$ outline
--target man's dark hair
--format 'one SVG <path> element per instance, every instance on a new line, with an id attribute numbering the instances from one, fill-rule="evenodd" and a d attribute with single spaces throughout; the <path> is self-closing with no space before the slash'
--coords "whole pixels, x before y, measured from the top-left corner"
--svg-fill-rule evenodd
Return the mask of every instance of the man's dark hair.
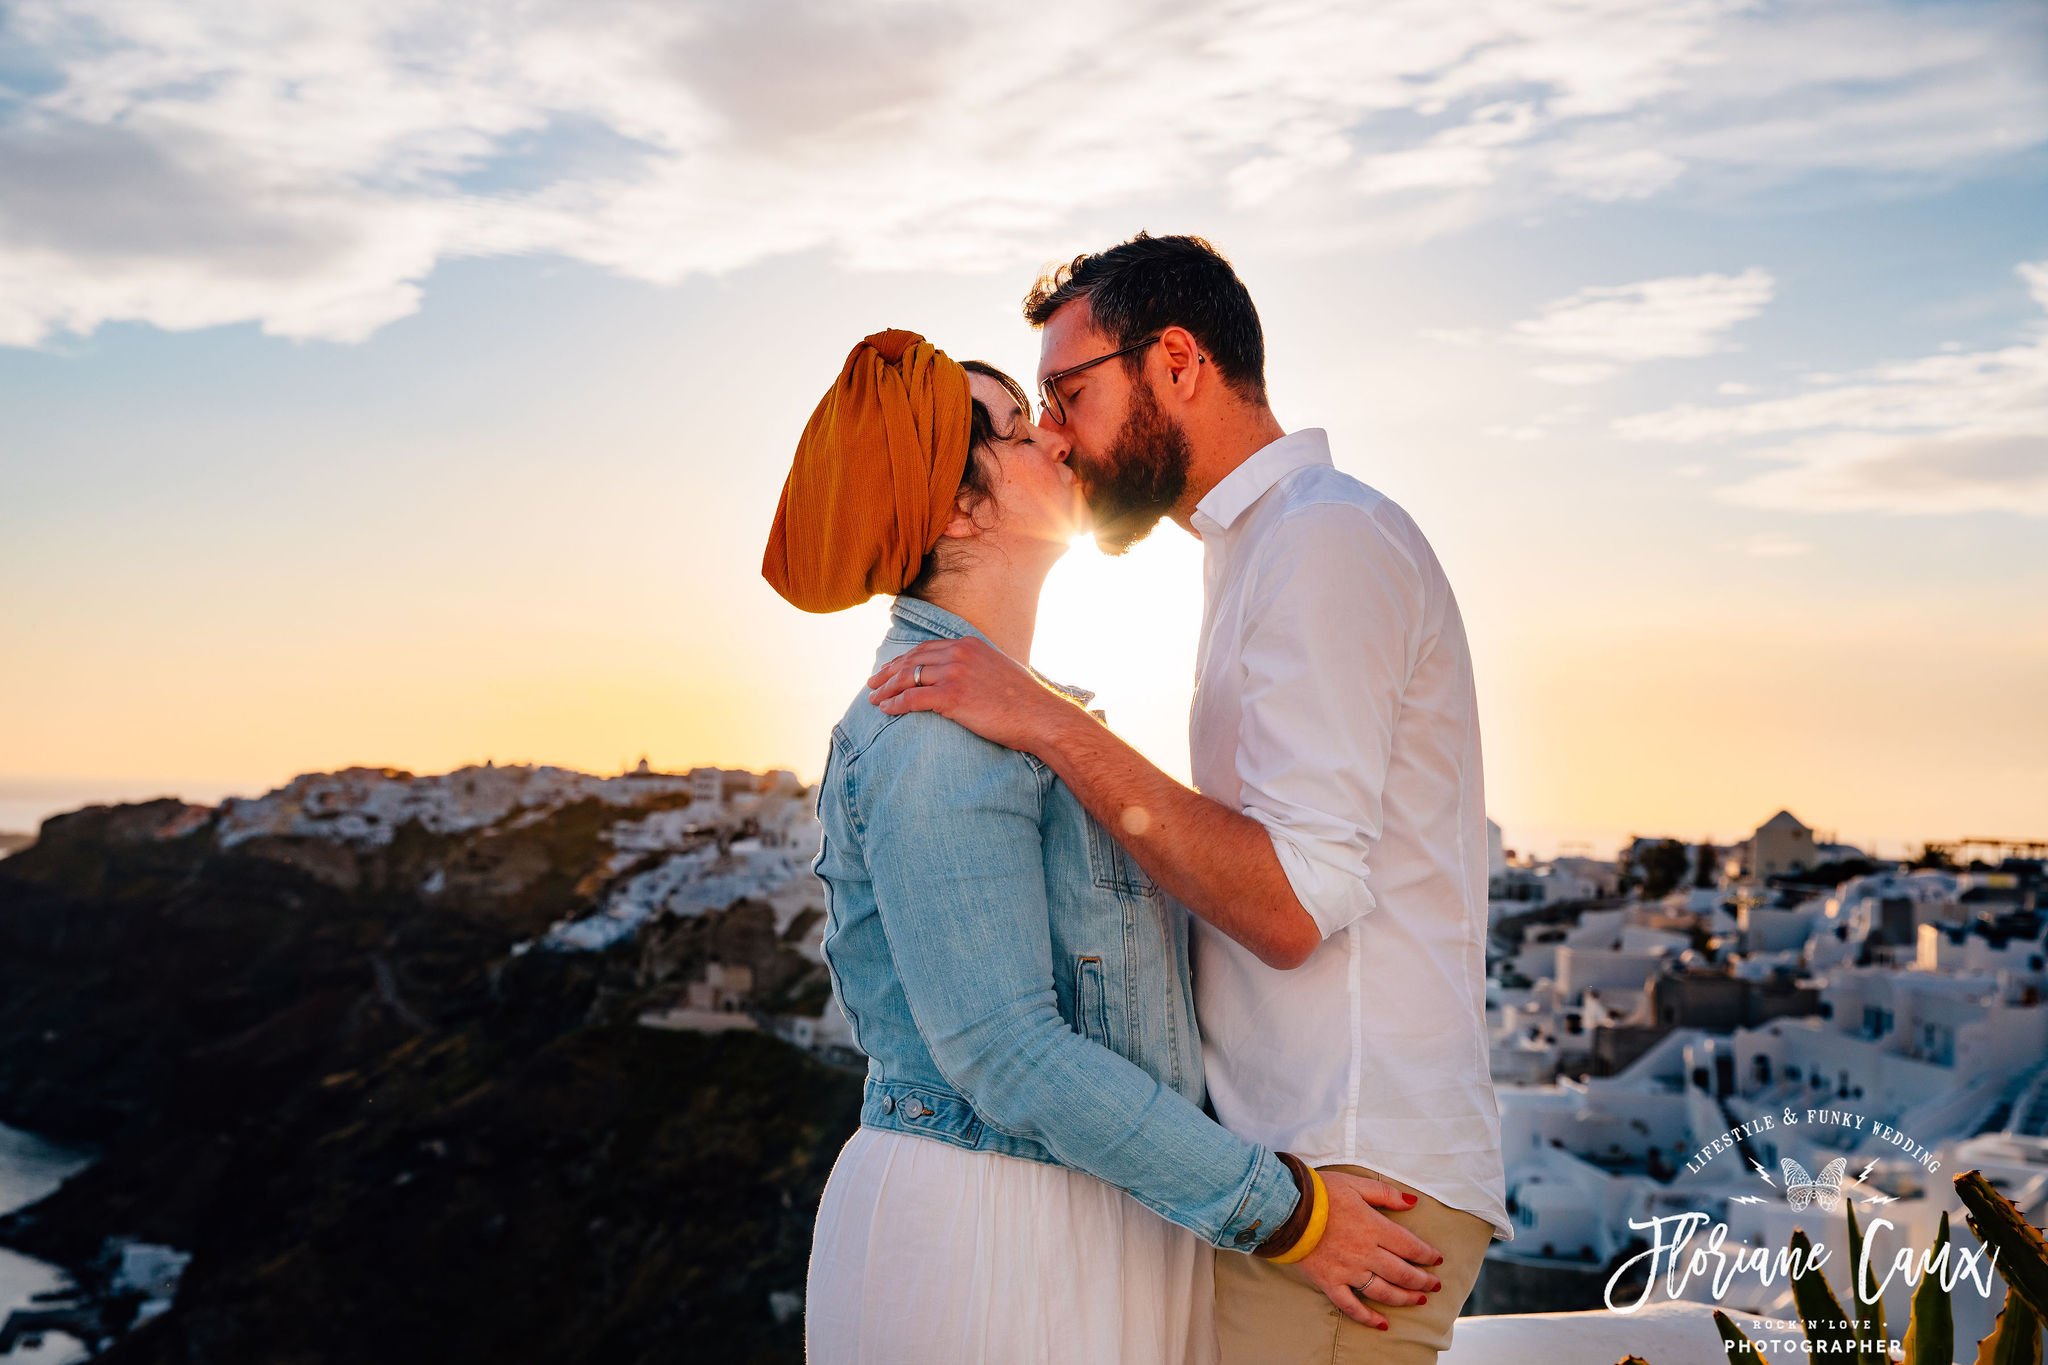
<path id="1" fill-rule="evenodd" d="M 1154 236 L 1143 232 L 1100 253 L 1082 254 L 1042 276 L 1024 299 L 1023 312 L 1032 326 L 1043 327 L 1062 307 L 1081 298 L 1090 302 L 1094 324 L 1119 346 L 1133 346 L 1167 327 L 1179 325 L 1192 334 L 1226 383 L 1247 401 L 1265 401 L 1263 332 L 1252 297 L 1227 260 L 1204 238 L 1184 235 Z M 1135 373 L 1148 357 L 1137 351 L 1123 361 Z"/>

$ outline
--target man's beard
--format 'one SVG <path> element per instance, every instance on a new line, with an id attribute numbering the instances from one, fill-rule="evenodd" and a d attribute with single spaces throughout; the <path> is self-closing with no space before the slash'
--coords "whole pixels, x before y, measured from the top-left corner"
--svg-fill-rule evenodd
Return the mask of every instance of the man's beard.
<path id="1" fill-rule="evenodd" d="M 1133 409 L 1102 457 L 1069 462 L 1079 466 L 1100 550 L 1109 555 L 1120 555 L 1148 535 L 1160 519 L 1175 507 L 1186 489 L 1191 456 L 1185 431 L 1169 418 L 1153 394 L 1141 384 L 1134 386 Z"/>

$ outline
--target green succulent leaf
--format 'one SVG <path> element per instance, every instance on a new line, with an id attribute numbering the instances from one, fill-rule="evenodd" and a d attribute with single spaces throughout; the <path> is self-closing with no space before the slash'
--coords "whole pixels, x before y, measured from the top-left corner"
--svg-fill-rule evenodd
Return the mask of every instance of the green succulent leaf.
<path id="1" fill-rule="evenodd" d="M 1850 1308 L 1857 1323 L 1862 1324 L 1858 1334 L 1865 1347 L 1864 1359 L 1889 1360 L 1887 1349 L 1881 1344 L 1888 1340 L 1881 1294 L 1875 1302 L 1864 1302 L 1865 1289 L 1876 1291 L 1875 1276 L 1864 1276 L 1862 1271 L 1864 1239 L 1853 1201 L 1845 1198 L 1844 1203 L 1847 1218 L 1850 1271 L 1853 1286 Z"/>
<path id="2" fill-rule="evenodd" d="M 1980 1341 L 1975 1365 L 2042 1365 L 2041 1321 L 2015 1289 L 2009 1287 L 2006 1301 L 1994 1324 L 1992 1332 Z"/>
<path id="3" fill-rule="evenodd" d="M 1822 1272 L 1813 1267 L 1792 1280 L 1795 1301 L 1805 1326 L 1806 1336 L 1820 1354 L 1823 1349 L 1837 1359 L 1856 1355 L 1857 1333 Z M 1795 1257 L 1802 1265 L 1810 1263 L 1814 1246 L 1803 1229 L 1795 1229 L 1789 1242 Z"/>
<path id="4" fill-rule="evenodd" d="M 1904 1365 L 1952 1365 L 1954 1346 L 1954 1325 L 1949 1291 L 1942 1289 L 1938 1272 L 1930 1272 L 1923 1275 L 1913 1295 L 1911 1312 L 1904 1340 Z M 1941 1217 L 1937 1238 L 1930 1259 L 1938 1266 L 1951 1241 L 1948 1216 L 1945 1211 Z"/>
<path id="5" fill-rule="evenodd" d="M 2008 1285 L 2026 1301 L 2037 1321 L 2048 1322 L 2048 1245 L 2040 1231 L 2027 1223 L 2014 1204 L 1997 1191 L 1981 1173 L 1972 1169 L 1955 1177 L 1955 1190 L 1969 1212 L 1969 1225 L 1986 1247 L 1999 1253 L 1998 1268 Z"/>
<path id="6" fill-rule="evenodd" d="M 1713 1315 L 1715 1325 L 1721 1337 L 1726 1353 L 1731 1360 L 1739 1358 L 1756 1359 L 1757 1355 L 1750 1341 L 1725 1312 L 1717 1309 Z"/>

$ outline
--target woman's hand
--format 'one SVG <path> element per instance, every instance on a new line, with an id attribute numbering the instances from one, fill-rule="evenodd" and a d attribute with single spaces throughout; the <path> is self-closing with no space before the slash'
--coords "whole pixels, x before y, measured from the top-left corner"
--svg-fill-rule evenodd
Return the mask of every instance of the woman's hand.
<path id="1" fill-rule="evenodd" d="M 1061 694 L 1045 685 L 1024 666 L 979 638 L 964 638 L 923 642 L 888 663 L 868 680 L 872 702 L 883 712 L 894 715 L 916 710 L 936 711 L 983 738 L 1012 749 L 1034 752 L 1063 724 L 1086 718 L 1086 713 Z"/>
<path id="2" fill-rule="evenodd" d="M 1330 1218 L 1322 1240 L 1300 1264 L 1302 1271 L 1347 1317 L 1367 1326 L 1385 1331 L 1388 1321 L 1366 1301 L 1392 1307 L 1420 1305 L 1443 1285 L 1430 1268 L 1442 1264 L 1441 1253 L 1387 1217 L 1380 1208 L 1404 1211 L 1415 1207 L 1416 1199 L 1385 1182 L 1328 1170 L 1321 1175 L 1330 1193 Z"/>

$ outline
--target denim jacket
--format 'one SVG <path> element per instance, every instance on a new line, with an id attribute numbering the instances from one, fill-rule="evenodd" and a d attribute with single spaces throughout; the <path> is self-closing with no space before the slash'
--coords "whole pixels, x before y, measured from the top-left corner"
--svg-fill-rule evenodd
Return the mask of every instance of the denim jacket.
<path id="1" fill-rule="evenodd" d="M 1291 1176 L 1272 1152 L 1228 1133 L 1198 1109 L 1204 1086 L 1188 976 L 1186 918 L 1037 758 L 987 742 L 932 712 L 885 715 L 862 692 L 835 728 L 818 806 L 824 842 L 814 868 L 829 892 L 824 951 L 842 1006 L 869 1061 L 862 1125 L 1089 1172 L 1217 1246 L 1247 1252 L 1286 1220 L 1298 1198 Z M 899 597 L 876 666 L 926 640 L 981 635 L 960 617 L 918 599 Z"/>

